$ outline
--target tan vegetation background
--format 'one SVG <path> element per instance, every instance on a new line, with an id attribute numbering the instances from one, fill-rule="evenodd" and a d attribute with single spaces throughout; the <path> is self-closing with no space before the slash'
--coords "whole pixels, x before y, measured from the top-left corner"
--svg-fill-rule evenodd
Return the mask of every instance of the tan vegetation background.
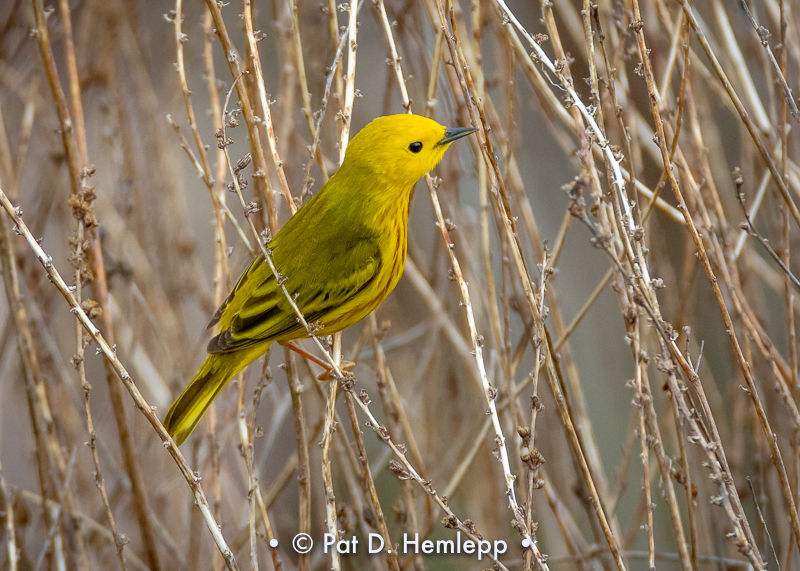
<path id="1" fill-rule="evenodd" d="M 4 0 L 0 5 L 0 151 L 2 298 L 0 313 L 0 542 L 3 570 L 78 569 L 583 569 L 797 569 L 800 564 L 800 388 L 796 329 L 800 180 L 797 102 L 800 49 L 798 0 L 627 0 L 530 2 L 491 0 L 244 1 Z M 274 231 L 336 170 L 344 142 L 374 117 L 409 110 L 451 126 L 477 126 L 480 132 L 455 144 L 429 180 L 418 183 L 410 217 L 409 258 L 404 278 L 375 315 L 343 334 L 341 358 L 355 362 L 354 379 L 319 383 L 320 368 L 277 347 L 226 389 L 179 453 L 157 422 L 203 361 L 207 321 L 255 252 L 263 229 Z M 465 555 L 365 554 L 365 537 L 372 532 L 400 544 L 404 533 L 453 540 L 457 534 L 509 544 L 497 561 Z M 323 532 L 360 537 L 359 554 L 337 557 L 321 552 Z M 295 554 L 290 541 L 302 531 L 318 543 L 308 556 Z M 325 341 L 302 346 L 324 359 Z"/>

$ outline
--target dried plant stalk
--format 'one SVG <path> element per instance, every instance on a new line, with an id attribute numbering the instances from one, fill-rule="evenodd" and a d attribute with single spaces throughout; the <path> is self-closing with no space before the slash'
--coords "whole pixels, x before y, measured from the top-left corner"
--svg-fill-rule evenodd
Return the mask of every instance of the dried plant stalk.
<path id="1" fill-rule="evenodd" d="M 504 569 L 773 568 L 796 569 L 800 563 L 797 499 L 800 477 L 800 350 L 797 346 L 800 161 L 795 99 L 800 58 L 799 0 L 691 3 L 656 0 L 507 3 L 503 0 L 384 2 L 175 2 L 161 13 L 120 2 L 47 3 L 21 0 L 0 6 L 0 183 L 7 199 L 0 221 L 0 261 L 6 297 L 0 312 L 0 419 L 0 558 L 7 569 L 219 569 L 246 558 L 253 569 Z M 421 113 L 448 127 L 474 125 L 481 130 L 449 151 L 410 210 L 406 274 L 376 313 L 329 343 L 316 337 L 294 302 L 295 291 L 282 291 L 311 338 L 272 354 L 222 391 L 186 449 L 191 465 L 172 447 L 157 420 L 204 358 L 204 326 L 256 254 L 273 264 L 265 244 L 335 171 L 353 134 L 378 114 Z M 504 541 L 504 554 L 435 553 L 437 545 L 457 540 Z M 355 553 L 322 552 L 324 533 L 359 542 Z M 124 386 L 155 430 L 128 414 Z M 310 553 L 298 554 L 291 540 L 302 532 L 316 542 Z M 414 537 L 433 546 L 433 554 L 404 548 Z M 383 553 L 366 553 L 370 533 L 384 541 Z M 356 364 L 350 376 L 339 365 L 343 354 Z M 319 367 L 330 371 L 328 384 L 318 382 Z M 187 496 L 173 461 L 193 490 Z M 61 293 L 79 321 L 62 310 Z"/>

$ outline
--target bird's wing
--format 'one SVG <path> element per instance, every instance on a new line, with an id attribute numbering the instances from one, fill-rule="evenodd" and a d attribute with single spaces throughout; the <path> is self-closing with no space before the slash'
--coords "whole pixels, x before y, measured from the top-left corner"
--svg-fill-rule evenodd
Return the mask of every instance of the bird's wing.
<path id="1" fill-rule="evenodd" d="M 251 263 L 241 276 L 229 295 L 217 310 L 205 329 L 210 329 L 222 321 L 228 309 L 241 292 L 242 288 L 248 283 L 254 283 L 260 281 L 264 281 L 272 275 L 268 267 L 264 262 L 264 256 L 261 252 Z M 227 319 L 227 322 L 223 323 L 223 329 L 229 325 L 231 319 Z M 261 277 L 255 274 L 261 274 L 266 269 L 268 275 Z"/>
<path id="2" fill-rule="evenodd" d="M 263 256 L 258 257 L 244 273 L 226 302 L 215 317 L 223 329 L 208 345 L 208 352 L 212 354 L 233 351 L 262 342 L 303 337 L 305 331 L 284 295 Z M 310 264 L 314 269 L 313 276 L 297 268 L 293 271 L 287 270 L 286 287 L 290 294 L 297 295 L 296 302 L 308 323 L 320 322 L 326 326 L 326 318 L 336 313 L 337 309 L 368 287 L 377 274 L 380 266 L 380 252 L 374 240 L 360 240 L 355 243 L 351 242 L 346 252 L 328 251 L 324 257 L 326 263 Z M 275 262 L 279 272 L 284 267 Z M 314 256 L 315 262 L 320 262 L 320 256 Z M 301 251 L 295 259 L 304 257 Z"/>

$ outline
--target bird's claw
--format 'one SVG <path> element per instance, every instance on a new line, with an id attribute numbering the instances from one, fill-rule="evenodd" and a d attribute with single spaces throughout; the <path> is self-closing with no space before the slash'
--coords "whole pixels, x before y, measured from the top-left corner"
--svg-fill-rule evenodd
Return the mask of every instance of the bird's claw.
<path id="1" fill-rule="evenodd" d="M 355 362 L 346 361 L 342 361 L 339 366 L 340 370 L 346 378 L 352 378 L 353 376 L 352 370 L 355 366 Z M 320 381 L 330 381 L 334 379 L 335 373 L 332 368 L 328 368 L 324 373 L 321 374 L 316 378 Z"/>

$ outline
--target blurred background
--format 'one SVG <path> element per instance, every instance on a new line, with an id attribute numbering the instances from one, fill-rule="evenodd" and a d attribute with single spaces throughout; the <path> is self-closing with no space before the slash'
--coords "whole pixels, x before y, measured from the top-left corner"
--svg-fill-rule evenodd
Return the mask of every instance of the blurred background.
<path id="1" fill-rule="evenodd" d="M 68 283 L 75 289 L 159 419 L 204 360 L 208 321 L 253 256 L 256 246 L 216 137 L 224 121 L 233 164 L 251 153 L 254 162 L 241 172 L 257 229 L 280 226 L 291 215 L 273 155 L 279 156 L 292 198 L 300 205 L 337 169 L 343 127 L 352 135 L 376 116 L 412 110 L 448 126 L 489 127 L 453 147 L 435 171 L 436 193 L 468 289 L 482 351 L 476 352 L 459 285 L 425 180 L 418 183 L 410 214 L 407 273 L 373 317 L 343 333 L 342 358 L 355 362 L 355 393 L 368 392 L 372 412 L 465 529 L 510 546 L 497 562 L 466 555 L 345 555 L 334 561 L 319 548 L 327 526 L 322 447 L 329 384 L 315 380 L 321 369 L 276 347 L 223 392 L 181 451 L 199 475 L 218 525 L 241 569 L 649 569 L 741 569 L 800 565 L 796 501 L 800 488 L 800 390 L 796 334 L 798 282 L 784 270 L 796 269 L 800 183 L 796 106 L 800 52 L 796 0 L 735 1 L 614 0 L 533 2 L 405 0 L 342 3 L 298 0 L 216 3 L 151 0 L 0 1 L 0 185 Z M 220 569 L 225 567 L 186 482 L 160 440 L 91 343 L 4 212 L 1 258 L 5 292 L 0 303 L 0 504 L 3 569 Z M 408 477 L 348 394 L 339 392 L 329 458 L 338 528 L 347 536 L 382 532 L 399 544 L 404 533 L 453 540 L 457 529 L 424 487 Z M 478 359 L 496 396 L 519 512 L 511 507 Z M 265 118 L 254 61 L 262 68 L 274 135 L 261 124 L 248 135 L 247 114 Z M 627 198 L 620 197 L 602 154 L 606 137 L 625 172 Z M 598 137 L 571 103 L 570 84 L 606 135 Z M 297 531 L 309 532 L 318 546 L 301 558 L 290 546 Z M 623 232 L 620 203 L 631 202 L 642 231 Z M 736 191 L 773 253 L 747 233 Z M 665 287 L 641 294 L 641 261 Z M 582 187 L 589 227 L 567 211 Z M 674 189 L 674 182 L 704 246 L 700 255 Z M 523 548 L 521 531 L 536 538 L 540 560 Z M 659 141 L 673 157 L 672 178 L 664 170 Z M 518 242 L 527 271 L 521 278 L 511 242 Z M 641 244 L 641 259 L 630 259 L 625 241 Z M 519 27 L 524 27 L 549 60 L 544 62 Z M 240 412 L 250 428 L 243 446 Z M 527 282 L 540 311 L 530 310 Z M 665 131 L 660 141 L 653 106 Z M 653 320 L 654 298 L 664 321 Z M 480 151 L 487 132 L 492 148 Z"/>

